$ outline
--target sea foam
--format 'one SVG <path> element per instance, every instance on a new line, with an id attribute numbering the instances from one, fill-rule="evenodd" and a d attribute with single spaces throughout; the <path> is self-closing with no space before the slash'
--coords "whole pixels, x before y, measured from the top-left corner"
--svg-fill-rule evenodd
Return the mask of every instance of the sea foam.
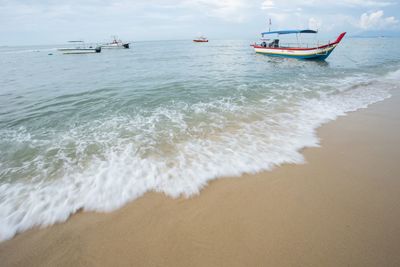
<path id="1" fill-rule="evenodd" d="M 398 87 L 399 70 L 381 78 L 368 78 L 361 76 L 350 76 L 330 86 L 336 90 L 320 91 L 317 96 L 307 97 L 301 95 L 291 95 L 286 91 L 276 92 L 283 97 L 279 99 L 271 95 L 258 100 L 259 105 L 246 105 L 243 99 L 220 98 L 210 102 L 193 104 L 174 103 L 173 107 L 159 107 L 149 116 L 137 115 L 132 117 L 116 116 L 78 126 L 50 140 L 35 139 L 30 133 L 23 129 L 13 132 L 3 132 L 1 137 L 14 145 L 28 143 L 32 149 L 43 149 L 49 156 L 36 156 L 24 165 L 14 168 L 1 166 L 3 177 L 16 172 L 25 172 L 24 168 L 37 170 L 30 180 L 8 181 L 0 185 L 0 239 L 4 240 L 35 226 L 46 226 L 67 220 L 70 215 L 80 210 L 102 212 L 112 211 L 150 191 L 162 192 L 171 197 L 188 197 L 198 194 L 210 180 L 220 177 L 235 176 L 267 170 L 284 163 L 302 164 L 306 161 L 299 151 L 305 147 L 316 147 L 320 142 L 314 130 L 323 124 L 351 112 L 390 97 L 390 90 Z M 52 170 L 51 164 L 62 166 Z M 276 107 L 273 103 L 288 102 Z M 240 90 L 246 91 L 246 86 L 241 86 Z"/>

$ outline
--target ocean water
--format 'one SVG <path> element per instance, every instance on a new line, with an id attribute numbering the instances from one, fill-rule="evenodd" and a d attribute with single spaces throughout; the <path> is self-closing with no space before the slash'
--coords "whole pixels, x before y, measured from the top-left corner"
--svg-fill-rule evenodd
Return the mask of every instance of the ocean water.
<path id="1" fill-rule="evenodd" d="M 303 155 L 299 152 L 302 148 L 318 146 L 319 141 L 314 131 L 322 124 L 334 120 L 338 117 L 390 97 L 391 90 L 399 90 L 400 62 L 400 39 L 392 38 L 358 39 L 346 37 L 325 62 L 300 61 L 293 59 L 276 58 L 255 54 L 250 46 L 251 40 L 233 41 L 219 40 L 204 44 L 194 44 L 189 41 L 137 42 L 128 50 L 103 50 L 101 54 L 83 55 L 61 55 L 53 46 L 17 47 L 0 47 L 0 240 L 6 240 L 18 233 L 35 226 L 45 226 L 64 221 L 78 210 L 105 212 L 112 211 L 150 191 L 162 192 L 172 197 L 197 195 L 210 180 L 225 176 L 234 176 L 268 170 L 283 163 L 304 164 Z"/>

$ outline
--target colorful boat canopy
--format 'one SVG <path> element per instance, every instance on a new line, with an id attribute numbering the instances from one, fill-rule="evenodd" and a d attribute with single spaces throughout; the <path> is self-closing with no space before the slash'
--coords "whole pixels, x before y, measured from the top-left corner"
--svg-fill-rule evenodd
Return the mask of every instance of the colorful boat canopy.
<path id="1" fill-rule="evenodd" d="M 265 32 L 261 33 L 262 35 L 263 36 L 269 34 L 289 34 L 306 33 L 317 33 L 317 31 L 307 29 L 305 30 L 289 30 L 273 31 Z"/>

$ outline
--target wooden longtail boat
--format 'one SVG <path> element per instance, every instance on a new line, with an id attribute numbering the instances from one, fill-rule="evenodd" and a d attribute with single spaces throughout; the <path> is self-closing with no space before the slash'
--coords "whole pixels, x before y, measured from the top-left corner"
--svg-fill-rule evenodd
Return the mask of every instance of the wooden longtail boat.
<path id="1" fill-rule="evenodd" d="M 256 53 L 259 53 L 271 56 L 281 57 L 285 57 L 301 59 L 324 60 L 328 57 L 335 48 L 341 41 L 344 36 L 345 36 L 346 32 L 342 32 L 337 38 L 334 42 L 329 42 L 323 45 L 312 45 L 306 44 L 300 45 L 300 43 L 296 43 L 294 46 L 281 44 L 279 42 L 279 38 L 274 39 L 262 39 L 262 43 L 252 45 Z M 290 34 L 296 34 L 296 38 L 299 34 L 308 33 L 312 33 L 316 34 L 318 31 L 310 30 L 283 30 L 281 31 L 271 31 L 262 33 L 262 37 L 264 38 L 265 35 L 275 34 L 279 35 Z"/>

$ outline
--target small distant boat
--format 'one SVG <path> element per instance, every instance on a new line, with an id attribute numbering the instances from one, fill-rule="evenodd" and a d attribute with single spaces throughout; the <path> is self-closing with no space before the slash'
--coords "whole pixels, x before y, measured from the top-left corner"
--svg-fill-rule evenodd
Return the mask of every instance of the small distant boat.
<path id="1" fill-rule="evenodd" d="M 68 48 L 61 48 L 57 50 L 63 52 L 63 54 L 83 54 L 100 53 L 101 51 L 101 47 L 99 46 L 94 47 L 92 46 L 88 46 L 82 41 L 68 41 L 71 43 L 77 43 L 78 45 L 79 46 Z"/>
<path id="2" fill-rule="evenodd" d="M 323 45 L 301 44 L 298 40 L 299 34 L 308 33 L 312 33 L 316 35 L 317 31 L 307 29 L 305 30 L 291 30 L 271 31 L 262 33 L 262 41 L 260 44 L 256 44 L 252 45 L 256 53 L 264 54 L 270 56 L 295 58 L 300 59 L 321 60 L 325 60 L 332 52 L 345 36 L 346 32 L 341 33 L 334 42 L 329 42 Z M 281 35 L 292 34 L 296 34 L 297 42 L 292 44 L 281 44 L 279 38 L 273 39 L 265 39 L 264 36 L 267 35 L 272 35 L 274 34 Z"/>
<path id="3" fill-rule="evenodd" d="M 202 36 L 198 37 L 192 41 L 195 42 L 201 42 L 199 43 L 205 42 L 209 42 L 209 41 L 206 37 Z"/>
<path id="4" fill-rule="evenodd" d="M 101 47 L 107 49 L 111 49 L 120 48 L 129 49 L 130 47 L 130 43 L 125 43 L 120 40 L 116 39 L 118 38 L 114 36 L 113 39 L 114 40 L 110 43 L 102 44 Z"/>

